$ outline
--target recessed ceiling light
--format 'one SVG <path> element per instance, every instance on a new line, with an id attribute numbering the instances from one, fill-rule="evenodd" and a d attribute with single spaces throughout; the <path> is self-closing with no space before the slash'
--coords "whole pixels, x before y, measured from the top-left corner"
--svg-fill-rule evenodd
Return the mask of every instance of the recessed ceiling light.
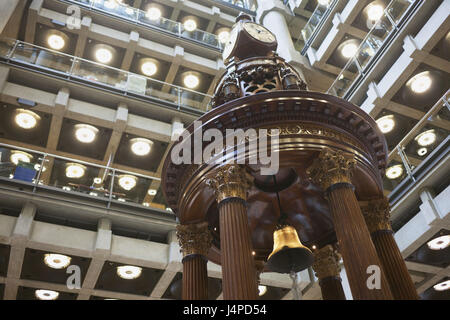
<path id="1" fill-rule="evenodd" d="M 381 132 L 385 134 L 390 132 L 394 129 L 395 125 L 395 120 L 393 115 L 388 115 L 381 118 L 376 121 Z"/>
<path id="2" fill-rule="evenodd" d="M 84 176 L 86 169 L 87 168 L 83 165 L 75 163 L 68 163 L 66 169 L 66 177 L 71 178 L 80 178 Z"/>
<path id="3" fill-rule="evenodd" d="M 35 291 L 35 295 L 37 299 L 42 300 L 55 300 L 58 298 L 59 294 L 58 292 L 51 290 L 44 290 L 40 289 Z"/>
<path id="4" fill-rule="evenodd" d="M 161 18 L 162 14 L 160 9 L 156 7 L 152 7 L 148 9 L 146 13 L 146 17 L 151 20 L 159 20 L 157 19 Z"/>
<path id="5" fill-rule="evenodd" d="M 436 141 L 437 137 L 434 129 L 433 129 L 426 131 L 418 135 L 415 139 L 420 146 L 425 147 L 434 144 Z"/>
<path id="6" fill-rule="evenodd" d="M 418 148 L 417 154 L 420 156 L 424 156 L 428 153 L 428 149 L 424 147 L 419 149 Z"/>
<path id="7" fill-rule="evenodd" d="M 71 187 L 67 186 L 63 186 L 62 189 L 66 191 L 71 191 Z"/>
<path id="8" fill-rule="evenodd" d="M 129 280 L 130 279 L 134 279 L 138 278 L 141 274 L 142 273 L 142 269 L 141 267 L 133 266 L 125 265 L 127 266 L 121 266 L 117 267 L 117 273 L 119 277 Z"/>
<path id="9" fill-rule="evenodd" d="M 263 296 L 267 291 L 267 286 L 263 285 L 260 285 L 258 286 L 259 296 Z"/>
<path id="10" fill-rule="evenodd" d="M 90 125 L 84 124 L 78 124 L 74 126 L 76 130 L 75 133 L 77 140 L 83 143 L 91 143 L 94 141 L 99 130 L 95 127 Z"/>
<path id="11" fill-rule="evenodd" d="M 190 32 L 194 31 L 197 27 L 197 23 L 194 19 L 190 18 L 192 19 L 187 19 L 183 24 L 185 30 Z"/>
<path id="12" fill-rule="evenodd" d="M 30 163 L 31 159 L 33 158 L 32 155 L 29 154 L 25 152 L 15 150 L 11 152 L 10 160 L 16 165 L 18 165 L 19 161 Z"/>
<path id="13" fill-rule="evenodd" d="M 157 194 L 157 190 L 155 189 L 149 189 L 148 191 L 148 195 L 153 196 Z"/>
<path id="14" fill-rule="evenodd" d="M 358 46 L 357 44 L 353 42 L 350 42 L 342 46 L 341 53 L 346 59 L 347 59 L 351 58 L 355 56 L 358 50 Z"/>
<path id="15" fill-rule="evenodd" d="M 386 177 L 392 180 L 399 178 L 403 173 L 403 169 L 402 165 L 396 165 L 391 167 L 386 170 Z"/>
<path id="16" fill-rule="evenodd" d="M 15 117 L 15 121 L 18 126 L 24 129 L 31 129 L 35 127 L 37 123 L 38 120 L 40 120 L 40 116 L 37 114 L 29 110 L 23 109 L 17 109 L 17 114 Z"/>
<path id="17" fill-rule="evenodd" d="M 99 62 L 105 64 L 107 64 L 111 62 L 113 57 L 113 54 L 111 50 L 103 47 L 104 48 L 100 48 L 95 51 L 95 59 Z"/>
<path id="18" fill-rule="evenodd" d="M 139 156 L 144 156 L 150 153 L 153 143 L 152 141 L 147 139 L 141 138 L 135 138 L 130 140 L 131 145 L 131 149 L 133 153 Z"/>
<path id="19" fill-rule="evenodd" d="M 97 178 L 93 178 L 95 179 L 93 180 L 95 184 L 99 184 L 102 183 L 102 179 L 98 177 L 95 177 Z"/>
<path id="20" fill-rule="evenodd" d="M 413 92 L 420 94 L 425 92 L 430 89 L 431 86 L 433 81 L 428 71 L 426 71 L 416 75 L 407 82 L 407 86 L 409 86 Z"/>
<path id="21" fill-rule="evenodd" d="M 41 165 L 39 164 L 35 164 L 34 168 L 36 171 L 40 171 L 41 169 Z M 48 169 L 44 166 L 43 165 L 42 172 L 44 172 Z"/>
<path id="22" fill-rule="evenodd" d="M 315 246 L 314 244 L 312 247 L 313 250 L 316 250 L 317 248 L 316 244 Z"/>
<path id="23" fill-rule="evenodd" d="M 118 184 L 124 189 L 128 191 L 132 190 L 136 185 L 137 183 L 137 177 L 130 175 L 120 175 L 119 177 Z"/>
<path id="24" fill-rule="evenodd" d="M 118 201 L 121 202 L 125 202 L 127 201 L 123 198 L 118 198 Z"/>
<path id="25" fill-rule="evenodd" d="M 446 281 L 440 283 L 432 287 L 437 291 L 445 291 L 449 289 L 450 287 L 450 280 L 446 280 Z"/>
<path id="26" fill-rule="evenodd" d="M 428 247 L 432 250 L 441 250 L 445 249 L 450 246 L 450 235 L 445 235 L 432 240 L 427 243 Z"/>
<path id="27" fill-rule="evenodd" d="M 183 80 L 184 84 L 187 88 L 192 89 L 196 88 L 198 86 L 200 81 L 198 76 L 194 74 L 186 74 Z"/>
<path id="28" fill-rule="evenodd" d="M 156 63 L 152 61 L 145 61 L 141 66 L 141 71 L 144 75 L 151 76 L 155 75 L 158 69 Z"/>
<path id="29" fill-rule="evenodd" d="M 47 39 L 47 43 L 51 49 L 58 50 L 60 50 L 64 48 L 66 43 L 65 39 L 60 35 L 56 34 L 50 34 Z"/>
<path id="30" fill-rule="evenodd" d="M 369 19 L 373 21 L 377 21 L 381 19 L 384 13 L 384 8 L 382 5 L 373 3 L 371 4 L 370 4 L 367 10 L 367 14 Z"/>
<path id="31" fill-rule="evenodd" d="M 65 268 L 69 265 L 71 261 L 71 257 L 65 255 L 59 254 L 53 254 L 47 253 L 49 254 L 45 254 L 44 259 L 45 264 L 51 268 L 56 269 L 61 269 Z"/>
<path id="32" fill-rule="evenodd" d="M 223 44 L 227 43 L 228 39 L 229 41 L 230 34 L 229 30 L 223 30 L 218 33 L 218 38 L 219 42 Z"/>
<path id="33" fill-rule="evenodd" d="M 89 195 L 97 197 L 98 195 L 98 193 L 94 192 L 90 192 Z"/>
<path id="34" fill-rule="evenodd" d="M 144 202 L 143 205 L 143 206 L 148 207 L 150 207 L 150 204 L 148 202 Z"/>

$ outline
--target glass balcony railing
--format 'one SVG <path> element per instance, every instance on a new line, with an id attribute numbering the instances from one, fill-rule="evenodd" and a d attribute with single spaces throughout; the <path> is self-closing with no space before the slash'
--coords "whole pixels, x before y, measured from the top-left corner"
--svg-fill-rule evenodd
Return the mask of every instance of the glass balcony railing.
<path id="1" fill-rule="evenodd" d="M 87 82 L 91 85 L 95 85 L 102 88 L 113 89 L 127 95 L 136 95 L 151 102 L 166 106 L 172 106 L 181 111 L 195 111 L 203 113 L 207 111 L 212 97 L 208 95 L 164 82 L 141 75 L 125 71 L 87 60 L 16 40 L 0 39 L 0 57 L 9 62 L 29 66 L 35 68 L 54 74 L 61 75 L 69 79 Z"/>
<path id="2" fill-rule="evenodd" d="M 447 92 L 416 125 L 400 142 L 390 153 L 388 157 L 388 163 L 385 177 L 384 178 L 384 186 L 385 190 L 391 191 L 408 181 L 415 182 L 424 172 L 424 165 L 434 158 L 438 152 L 445 154 L 449 144 L 450 124 L 450 91 Z"/>
<path id="3" fill-rule="evenodd" d="M 387 41 L 386 40 L 393 37 L 395 33 L 399 30 L 400 26 L 404 21 L 402 20 L 408 10 L 417 0 L 393 0 L 385 10 L 383 17 L 374 25 L 360 45 L 354 58 L 350 59 L 340 73 L 328 91 L 328 93 L 340 97 L 345 97 L 357 79 L 365 76 L 367 68 L 370 63 Z"/>
<path id="4" fill-rule="evenodd" d="M 61 1 L 79 4 L 86 8 L 109 14 L 136 24 L 169 33 L 175 36 L 195 41 L 212 47 L 218 50 L 223 50 L 224 44 L 220 42 L 218 36 L 201 30 L 186 31 L 182 23 L 170 20 L 163 17 L 151 17 L 144 11 L 127 5 L 115 0 L 63 0 Z"/>
<path id="5" fill-rule="evenodd" d="M 232 6 L 234 6 L 245 9 L 251 11 L 256 11 L 257 7 L 256 0 L 215 0 L 218 2 L 226 3 Z"/>
<path id="6" fill-rule="evenodd" d="M 338 1 L 334 0 L 325 5 L 318 4 L 318 5 L 312 14 L 310 18 L 303 29 L 301 30 L 301 34 L 304 42 L 304 46 L 302 50 L 302 54 L 305 54 L 310 45 L 312 41 L 311 41 L 319 26 L 323 23 L 324 17 L 328 16 L 332 11 L 335 7 Z"/>
<path id="7" fill-rule="evenodd" d="M 109 208 L 114 204 L 123 204 L 134 205 L 156 209 L 165 210 L 170 213 L 161 197 L 157 196 L 160 191 L 160 179 L 158 178 L 116 169 L 108 166 L 103 166 L 32 150 L 6 144 L 0 143 L 0 181 L 13 181 L 33 187 L 33 194 L 44 188 L 63 193 L 77 194 L 98 202 Z"/>

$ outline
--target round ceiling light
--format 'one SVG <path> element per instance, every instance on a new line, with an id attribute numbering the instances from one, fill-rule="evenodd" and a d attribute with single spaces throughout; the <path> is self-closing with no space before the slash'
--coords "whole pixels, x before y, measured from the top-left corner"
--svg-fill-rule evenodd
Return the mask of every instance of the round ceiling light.
<path id="1" fill-rule="evenodd" d="M 127 280 L 134 279 L 138 278 L 141 274 L 142 273 L 142 269 L 141 267 L 133 266 L 125 265 L 127 266 L 121 266 L 117 267 L 117 275 L 122 278 Z"/>
<path id="2" fill-rule="evenodd" d="M 95 50 L 95 57 L 96 61 L 101 62 L 99 63 L 107 64 L 111 62 L 113 57 L 113 51 L 109 48 L 105 46 L 102 46 Z"/>
<path id="3" fill-rule="evenodd" d="M 190 89 L 194 89 L 194 88 L 198 87 L 198 86 L 200 82 L 199 78 L 196 74 L 190 73 L 189 73 L 185 75 L 183 79 L 183 82 L 186 87 Z"/>
<path id="4" fill-rule="evenodd" d="M 450 287 L 450 280 L 446 280 L 446 281 L 440 283 L 432 287 L 437 291 L 445 291 L 449 289 Z"/>
<path id="5" fill-rule="evenodd" d="M 382 5 L 374 3 L 373 3 L 368 6 L 367 11 L 368 18 L 372 21 L 377 21 L 381 19 L 384 13 L 384 8 Z"/>
<path id="6" fill-rule="evenodd" d="M 217 34 L 219 42 L 223 44 L 227 43 L 229 39 L 230 35 L 230 31 L 227 29 L 220 29 Z"/>
<path id="7" fill-rule="evenodd" d="M 35 291 L 35 295 L 37 299 L 42 300 L 55 300 L 59 297 L 59 293 L 55 291 L 51 290 L 44 290 L 40 289 Z"/>
<path id="8" fill-rule="evenodd" d="M 197 23 L 194 19 L 190 18 L 186 20 L 185 20 L 183 24 L 184 29 L 187 31 L 191 32 L 197 29 Z"/>
<path id="9" fill-rule="evenodd" d="M 152 7 L 148 9 L 146 13 L 146 17 L 151 20 L 157 20 L 161 18 L 162 14 L 160 9 L 156 7 Z"/>
<path id="10" fill-rule="evenodd" d="M 144 156 L 150 153 L 153 143 L 152 141 L 147 139 L 141 138 L 135 138 L 130 140 L 131 145 L 131 149 L 134 154 L 138 156 Z"/>
<path id="11" fill-rule="evenodd" d="M 403 173 L 403 169 L 402 165 L 396 165 L 391 167 L 386 170 L 386 177 L 389 179 L 393 180 L 399 178 Z"/>
<path id="12" fill-rule="evenodd" d="M 148 195 L 153 196 L 157 194 L 157 190 L 155 189 L 149 189 L 148 191 Z"/>
<path id="13" fill-rule="evenodd" d="M 143 63 L 141 67 L 141 70 L 143 74 L 149 76 L 153 76 L 157 71 L 157 67 L 155 63 L 150 61 Z"/>
<path id="14" fill-rule="evenodd" d="M 441 250 L 445 249 L 450 246 L 450 235 L 444 235 L 446 236 L 441 236 L 428 242 L 427 244 L 430 250 Z"/>
<path id="15" fill-rule="evenodd" d="M 426 155 L 428 153 L 428 149 L 424 147 L 419 149 L 418 148 L 417 154 L 422 157 Z"/>
<path id="16" fill-rule="evenodd" d="M 10 158 L 11 162 L 18 166 L 19 162 L 20 161 L 30 163 L 30 162 L 33 157 L 33 156 L 25 152 L 14 150 L 16 151 L 12 151 L 11 154 Z"/>
<path id="17" fill-rule="evenodd" d="M 40 116 L 37 114 L 29 110 L 23 109 L 17 109 L 17 113 L 15 117 L 15 121 L 18 126 L 24 129 L 31 129 L 35 127 L 36 127 L 38 120 L 40 120 Z"/>
<path id="18" fill-rule="evenodd" d="M 353 42 L 350 42 L 342 46 L 341 53 L 344 57 L 344 58 L 348 59 L 354 57 L 356 54 L 358 50 L 358 46 L 357 44 Z"/>
<path id="19" fill-rule="evenodd" d="M 426 131 L 418 135 L 415 139 L 420 146 L 424 147 L 429 146 L 435 143 L 437 138 L 434 128 L 430 130 Z"/>
<path id="20" fill-rule="evenodd" d="M 381 118 L 376 121 L 379 128 L 383 134 L 389 133 L 390 132 L 394 129 L 395 125 L 395 120 L 393 115 L 388 115 Z"/>
<path id="21" fill-rule="evenodd" d="M 48 36 L 47 41 L 48 46 L 52 49 L 56 50 L 60 50 L 64 48 L 66 44 L 66 41 L 63 36 L 62 36 L 58 34 L 52 34 Z"/>
<path id="22" fill-rule="evenodd" d="M 433 82 L 429 72 L 425 71 L 416 75 L 407 82 L 407 86 L 410 87 L 413 92 L 416 93 L 420 94 L 425 92 L 429 90 L 430 89 Z"/>
<path id="23" fill-rule="evenodd" d="M 68 163 L 66 169 L 66 177 L 71 178 L 80 178 L 84 176 L 86 169 L 87 168 L 83 165 L 75 163 Z"/>
<path id="24" fill-rule="evenodd" d="M 56 269 L 61 269 L 65 268 L 69 265 L 71 261 L 71 257 L 65 255 L 57 254 L 53 254 L 47 253 L 49 254 L 45 254 L 44 259 L 45 264 L 51 268 Z"/>
<path id="25" fill-rule="evenodd" d="M 258 286 L 259 296 L 263 296 L 267 291 L 267 286 L 263 285 L 260 285 Z"/>
<path id="26" fill-rule="evenodd" d="M 118 184 L 125 190 L 128 191 L 132 190 L 136 185 L 137 183 L 137 177 L 130 175 L 123 175 L 119 176 Z"/>
<path id="27" fill-rule="evenodd" d="M 78 141 L 82 142 L 83 143 L 91 143 L 94 141 L 99 130 L 95 127 L 90 125 L 84 124 L 79 124 L 75 125 L 75 135 Z"/>
<path id="28" fill-rule="evenodd" d="M 101 184 L 102 183 L 102 179 L 99 177 L 95 177 L 97 178 L 93 178 L 95 179 L 93 180 L 95 184 Z"/>

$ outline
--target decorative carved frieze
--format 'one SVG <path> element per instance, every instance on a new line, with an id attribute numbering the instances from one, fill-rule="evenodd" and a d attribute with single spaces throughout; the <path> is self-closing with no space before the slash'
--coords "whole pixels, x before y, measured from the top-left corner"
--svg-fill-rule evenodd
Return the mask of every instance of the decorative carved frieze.
<path id="1" fill-rule="evenodd" d="M 207 222 L 197 224 L 179 225 L 177 227 L 177 237 L 184 257 L 195 254 L 201 255 L 206 257 L 211 246 L 212 242 L 212 236 L 208 226 Z"/>
<path id="2" fill-rule="evenodd" d="M 339 277 L 341 269 L 339 262 L 342 256 L 330 245 L 324 247 L 313 252 L 314 258 L 313 270 L 315 271 L 316 277 L 320 280 L 324 279 L 328 277 Z"/>

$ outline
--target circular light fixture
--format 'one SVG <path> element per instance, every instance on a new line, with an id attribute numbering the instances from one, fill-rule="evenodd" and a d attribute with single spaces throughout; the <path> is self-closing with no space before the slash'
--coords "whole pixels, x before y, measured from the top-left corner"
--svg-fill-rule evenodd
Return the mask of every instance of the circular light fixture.
<path id="1" fill-rule="evenodd" d="M 197 23 L 193 18 L 189 18 L 184 21 L 183 26 L 185 30 L 191 32 L 197 29 Z"/>
<path id="2" fill-rule="evenodd" d="M 227 43 L 229 39 L 230 35 L 230 33 L 229 29 L 225 29 L 221 28 L 222 29 L 219 29 L 217 34 L 219 42 L 223 44 Z"/>
<path id="3" fill-rule="evenodd" d="M 157 64 L 151 59 L 145 59 L 142 64 L 141 67 L 141 71 L 144 75 L 151 76 L 155 75 L 158 70 Z"/>
<path id="4" fill-rule="evenodd" d="M 18 126 L 24 129 L 31 129 L 35 127 L 37 123 L 37 121 L 41 119 L 39 115 L 32 111 L 24 109 L 16 109 L 17 113 L 15 117 L 15 121 Z"/>
<path id="5" fill-rule="evenodd" d="M 118 183 L 124 190 L 129 191 L 133 189 L 136 186 L 137 182 L 137 177 L 130 175 L 120 175 L 119 178 Z"/>
<path id="6" fill-rule="evenodd" d="M 52 34 L 48 36 L 47 41 L 48 46 L 52 49 L 56 50 L 60 50 L 64 48 L 66 43 L 65 39 L 60 35 L 56 34 Z"/>
<path id="7" fill-rule="evenodd" d="M 71 191 L 71 187 L 67 186 L 63 186 L 62 189 L 66 191 Z"/>
<path id="8" fill-rule="evenodd" d="M 131 149 L 134 154 L 138 156 L 144 156 L 150 153 L 153 143 L 152 141 L 144 138 L 135 138 L 130 140 L 131 145 Z"/>
<path id="9" fill-rule="evenodd" d="M 372 21 L 377 21 L 381 19 L 384 13 L 384 8 L 382 5 L 374 3 L 372 3 L 368 6 L 367 11 L 368 18 Z"/>
<path id="10" fill-rule="evenodd" d="M 19 162 L 20 161 L 30 163 L 30 162 L 33 157 L 33 156 L 25 152 L 15 150 L 11 152 L 11 154 L 10 158 L 11 162 L 18 166 Z"/>
<path id="11" fill-rule="evenodd" d="M 113 52 L 116 50 L 110 46 L 102 44 L 95 46 L 94 56 L 95 60 L 101 63 L 106 64 L 110 63 L 112 61 L 113 57 Z"/>
<path id="12" fill-rule="evenodd" d="M 415 139 L 420 146 L 424 147 L 429 146 L 435 143 L 437 138 L 434 128 L 430 130 L 426 131 L 418 135 Z"/>
<path id="13" fill-rule="evenodd" d="M 37 299 L 42 300 L 55 300 L 59 297 L 59 293 L 55 291 L 51 290 L 46 290 L 40 289 L 35 291 L 35 295 Z"/>
<path id="14" fill-rule="evenodd" d="M 260 285 L 258 286 L 259 296 L 263 296 L 267 291 L 267 286 L 263 285 Z"/>
<path id="15" fill-rule="evenodd" d="M 34 168 L 36 171 L 40 171 L 41 169 L 41 165 L 39 164 L 35 164 Z M 42 172 L 45 172 L 47 169 L 44 165 L 42 168 Z"/>
<path id="16" fill-rule="evenodd" d="M 95 177 L 97 178 L 93 178 L 95 179 L 93 180 L 95 184 L 101 184 L 102 183 L 102 179 L 98 177 Z"/>
<path id="17" fill-rule="evenodd" d="M 388 115 L 381 118 L 376 121 L 379 128 L 383 134 L 389 133 L 390 132 L 394 129 L 395 125 L 395 120 L 393 115 Z"/>
<path id="18" fill-rule="evenodd" d="M 445 235 L 432 240 L 427 243 L 429 249 L 434 250 L 441 250 L 445 249 L 450 246 L 450 235 Z"/>
<path id="19" fill-rule="evenodd" d="M 147 10 L 146 15 L 146 17 L 151 20 L 157 20 L 161 18 L 162 14 L 160 9 L 156 7 L 151 7 Z"/>
<path id="20" fill-rule="evenodd" d="M 358 50 L 358 45 L 353 41 L 352 41 L 343 45 L 341 49 L 341 54 L 347 59 L 351 58 L 355 56 Z"/>
<path id="21" fill-rule="evenodd" d="M 184 84 L 187 88 L 192 89 L 197 88 L 200 82 L 199 78 L 196 74 L 190 73 L 188 73 L 184 76 L 183 81 Z"/>
<path id="22" fill-rule="evenodd" d="M 440 283 L 432 287 L 437 291 L 445 291 L 449 289 L 450 287 L 450 280 L 446 280 L 446 281 Z"/>
<path id="23" fill-rule="evenodd" d="M 117 267 L 117 275 L 122 278 L 127 280 L 134 279 L 138 278 L 141 274 L 142 273 L 142 269 L 141 267 L 133 266 L 125 265 L 127 266 L 121 266 Z"/>
<path id="24" fill-rule="evenodd" d="M 157 194 L 157 190 L 155 189 L 149 189 L 148 191 L 148 195 L 153 196 Z"/>
<path id="25" fill-rule="evenodd" d="M 83 165 L 75 163 L 67 163 L 66 168 L 66 177 L 71 178 L 80 178 L 84 176 L 86 169 L 87 168 Z"/>
<path id="26" fill-rule="evenodd" d="M 99 130 L 95 127 L 90 125 L 84 124 L 78 124 L 74 126 L 76 130 L 75 133 L 77 140 L 83 143 L 91 143 L 94 141 Z"/>
<path id="27" fill-rule="evenodd" d="M 429 71 L 425 71 L 416 75 L 407 82 L 407 86 L 410 87 L 413 92 L 416 93 L 420 94 L 425 92 L 429 90 L 433 82 Z"/>
<path id="28" fill-rule="evenodd" d="M 51 268 L 56 269 L 61 269 L 65 268 L 69 265 L 71 261 L 71 257 L 65 255 L 59 254 L 53 254 L 47 253 L 49 254 L 45 254 L 44 259 L 45 264 Z"/>
<path id="29" fill-rule="evenodd" d="M 396 165 L 391 167 L 386 170 L 386 177 L 389 179 L 393 180 L 399 178 L 403 173 L 403 169 L 402 165 Z"/>
<path id="30" fill-rule="evenodd" d="M 428 153 L 428 149 L 424 147 L 419 149 L 418 148 L 417 154 L 422 157 L 426 155 Z"/>
<path id="31" fill-rule="evenodd" d="M 148 202 L 144 202 L 143 205 L 143 206 L 148 207 L 150 207 L 150 204 Z"/>

